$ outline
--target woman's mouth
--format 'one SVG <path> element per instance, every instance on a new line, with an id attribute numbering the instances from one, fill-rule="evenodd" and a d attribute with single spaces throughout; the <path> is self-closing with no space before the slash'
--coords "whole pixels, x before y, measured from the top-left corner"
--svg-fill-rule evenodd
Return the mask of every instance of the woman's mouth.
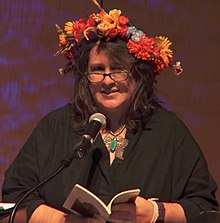
<path id="1" fill-rule="evenodd" d="M 118 93 L 120 91 L 118 90 L 113 90 L 111 91 L 102 91 L 102 93 L 106 94 L 104 95 L 112 96 Z"/>

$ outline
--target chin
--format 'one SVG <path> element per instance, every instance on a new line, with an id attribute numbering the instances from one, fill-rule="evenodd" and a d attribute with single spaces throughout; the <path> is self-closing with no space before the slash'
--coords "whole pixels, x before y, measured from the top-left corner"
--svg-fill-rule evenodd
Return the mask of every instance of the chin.
<path id="1" fill-rule="evenodd" d="M 110 113 L 109 112 L 111 113 L 112 112 L 116 113 L 114 112 L 120 112 L 124 110 L 122 106 L 99 106 L 100 109 L 104 112 Z"/>

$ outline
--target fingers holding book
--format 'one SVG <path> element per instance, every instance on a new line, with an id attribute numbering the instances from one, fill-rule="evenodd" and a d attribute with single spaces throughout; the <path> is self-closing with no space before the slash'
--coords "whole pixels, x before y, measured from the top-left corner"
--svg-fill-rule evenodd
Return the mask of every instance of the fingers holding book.
<path id="1" fill-rule="evenodd" d="M 153 214 L 153 205 L 147 200 L 139 196 L 135 199 L 134 203 L 124 203 L 116 204 L 112 206 L 112 212 L 108 220 L 109 221 L 114 223 L 135 222 L 141 223 L 142 222 L 146 222 L 146 220 L 150 222 L 152 218 Z"/>

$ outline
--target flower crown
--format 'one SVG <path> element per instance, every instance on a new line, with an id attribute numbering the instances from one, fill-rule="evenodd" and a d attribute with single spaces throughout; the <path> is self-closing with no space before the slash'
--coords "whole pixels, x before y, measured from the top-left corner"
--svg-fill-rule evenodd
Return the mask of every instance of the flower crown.
<path id="1" fill-rule="evenodd" d="M 169 48 L 172 43 L 167 39 L 169 38 L 161 36 L 153 37 L 148 37 L 144 32 L 129 24 L 129 19 L 121 14 L 121 10 L 114 9 L 109 11 L 109 13 L 104 11 L 96 0 L 92 0 L 95 4 L 100 10 L 98 14 L 92 13 L 85 22 L 82 18 L 74 22 L 66 22 L 65 26 L 63 31 L 56 23 L 56 27 L 59 34 L 59 49 L 55 55 L 64 54 L 67 58 L 71 60 L 77 57 L 77 50 L 79 45 L 83 39 L 89 40 L 92 32 L 96 33 L 98 37 L 107 39 L 107 41 L 113 38 L 121 38 L 127 42 L 127 46 L 128 52 L 138 59 L 152 62 L 155 66 L 155 72 L 158 73 L 163 70 L 169 66 L 171 66 L 171 62 L 173 57 L 173 51 Z M 60 73 L 64 74 L 70 70 L 71 70 L 71 61 L 64 69 L 60 69 Z M 178 75 L 182 69 L 180 66 L 180 62 L 176 62 L 179 64 L 173 65 L 176 72 L 174 73 Z"/>

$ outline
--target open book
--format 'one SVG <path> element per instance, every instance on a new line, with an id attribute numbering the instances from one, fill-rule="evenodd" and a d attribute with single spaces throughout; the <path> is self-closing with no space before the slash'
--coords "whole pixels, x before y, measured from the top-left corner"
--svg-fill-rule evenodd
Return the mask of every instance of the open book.
<path id="1" fill-rule="evenodd" d="M 113 197 L 107 206 L 106 206 L 104 202 L 94 194 L 82 186 L 78 184 L 76 184 L 73 188 L 71 192 L 62 206 L 72 212 L 83 215 L 83 216 L 92 217 L 94 216 L 98 218 L 103 220 L 107 220 L 107 219 L 111 213 L 111 206 L 114 204 L 130 202 L 134 202 L 136 197 L 140 194 L 140 189 L 133 189 L 124 191 L 119 193 Z"/>

